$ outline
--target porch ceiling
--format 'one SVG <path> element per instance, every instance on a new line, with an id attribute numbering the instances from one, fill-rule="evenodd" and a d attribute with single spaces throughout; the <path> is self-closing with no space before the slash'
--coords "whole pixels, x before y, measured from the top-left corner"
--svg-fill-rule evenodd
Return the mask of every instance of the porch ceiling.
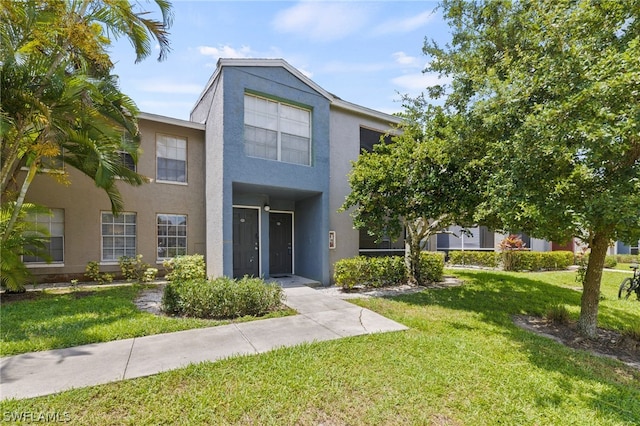
<path id="1" fill-rule="evenodd" d="M 275 198 L 289 199 L 295 201 L 302 200 L 321 193 L 317 191 L 312 191 L 295 188 L 291 188 L 270 186 L 244 183 L 234 182 L 232 187 L 234 194 L 240 195 L 244 194 L 263 195 Z"/>

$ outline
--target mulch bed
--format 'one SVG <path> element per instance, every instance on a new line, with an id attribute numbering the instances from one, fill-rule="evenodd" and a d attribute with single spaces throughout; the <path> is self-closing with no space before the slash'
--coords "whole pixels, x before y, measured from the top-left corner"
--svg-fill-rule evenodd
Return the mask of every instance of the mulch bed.
<path id="1" fill-rule="evenodd" d="M 526 329 L 553 339 L 571 348 L 588 351 L 596 355 L 614 358 L 620 360 L 628 365 L 640 370 L 640 340 L 636 339 L 631 336 L 625 335 L 615 331 L 597 328 L 597 338 L 593 339 L 586 338 L 579 334 L 575 321 L 565 324 L 556 323 L 540 317 L 525 315 L 516 315 L 513 318 L 515 324 L 522 328 Z"/>

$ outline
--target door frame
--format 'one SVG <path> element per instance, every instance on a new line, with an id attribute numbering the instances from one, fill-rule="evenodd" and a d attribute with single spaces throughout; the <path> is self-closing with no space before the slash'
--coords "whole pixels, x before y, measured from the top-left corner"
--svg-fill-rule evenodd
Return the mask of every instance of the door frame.
<path id="1" fill-rule="evenodd" d="M 241 205 L 236 205 L 232 205 L 232 209 L 238 208 L 243 209 L 251 209 L 258 210 L 258 236 L 259 258 L 259 276 L 263 276 L 262 261 L 263 250 L 262 247 L 262 211 L 261 207 L 257 206 Z M 233 240 L 234 236 L 232 231 L 232 247 L 233 245 Z M 233 213 L 232 215 L 232 221 L 233 219 Z M 232 272 L 233 270 L 233 264 L 232 266 Z M 233 230 L 233 224 L 232 227 Z"/>
<path id="2" fill-rule="evenodd" d="M 295 245 L 295 211 L 277 210 L 270 210 L 269 214 L 270 213 L 274 213 L 289 214 L 291 215 L 291 232 L 292 256 L 291 263 L 292 261 L 291 270 L 292 270 L 291 274 L 295 276 L 295 252 L 296 254 Z M 269 255 L 271 255 L 270 250 L 269 246 Z"/>

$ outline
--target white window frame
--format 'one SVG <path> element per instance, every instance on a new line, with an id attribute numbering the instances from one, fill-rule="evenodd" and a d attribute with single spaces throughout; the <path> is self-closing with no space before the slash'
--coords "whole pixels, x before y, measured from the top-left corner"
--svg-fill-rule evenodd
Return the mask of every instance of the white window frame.
<path id="1" fill-rule="evenodd" d="M 23 256 L 23 262 L 28 267 L 46 267 L 50 266 L 55 267 L 60 267 L 64 266 L 65 252 L 64 248 L 65 244 L 64 234 L 65 232 L 64 228 L 65 220 L 64 209 L 52 208 L 50 210 L 51 214 L 45 213 L 36 213 L 35 216 L 31 215 L 27 218 L 27 221 L 37 224 L 39 227 L 46 228 L 49 234 L 48 239 L 50 240 L 53 238 L 60 239 L 62 248 L 62 260 L 52 260 L 49 264 L 43 258 L 37 258 L 33 260 L 29 260 L 29 258 L 34 256 Z M 49 241 L 45 250 L 50 252 L 51 250 L 50 243 Z"/>
<path id="2" fill-rule="evenodd" d="M 101 235 L 100 243 L 101 257 L 101 263 L 106 264 L 117 264 L 119 256 L 129 256 L 134 257 L 137 253 L 137 232 L 138 228 L 137 217 L 137 213 L 133 212 L 121 212 L 118 216 L 114 216 L 111 211 L 103 211 L 100 213 L 101 217 L 100 223 Z M 115 251 L 115 238 L 124 238 L 124 246 L 123 253 L 118 255 L 113 254 L 115 258 L 105 258 L 105 238 L 113 238 L 112 247 Z M 133 247 L 133 252 L 126 253 L 130 248 L 127 242 L 127 238 L 134 238 Z M 110 225 L 114 226 L 112 233 L 105 233 L 105 227 Z M 122 233 L 116 233 L 115 228 L 116 224 L 118 227 L 122 224 Z M 133 224 L 134 230 L 134 234 L 128 233 L 128 225 L 130 228 Z M 105 215 L 110 215 L 112 219 L 110 222 L 105 222 Z M 115 222 L 116 218 L 122 216 L 123 218 L 123 223 Z M 135 219 L 133 223 L 127 221 L 127 217 L 131 217 L 132 215 Z"/>
<path id="3" fill-rule="evenodd" d="M 173 258 L 175 256 L 161 256 L 160 254 L 162 249 L 163 249 L 160 243 L 161 238 L 166 238 L 167 240 L 171 238 L 180 239 L 184 239 L 184 253 L 178 253 L 175 255 L 186 255 L 188 252 L 188 215 L 184 214 L 172 214 L 158 213 L 156 216 L 156 235 L 157 257 L 157 261 L 160 261 Z M 176 224 L 170 225 L 161 225 L 159 222 L 161 216 L 165 217 L 180 218 L 184 218 L 184 225 Z M 177 232 L 180 228 L 184 228 L 184 235 L 169 235 L 169 226 L 177 226 Z M 163 246 L 165 250 L 182 248 L 177 245 L 173 246 L 167 245 Z M 167 234 L 161 236 L 160 227 L 163 226 L 167 226 Z"/>
<path id="4" fill-rule="evenodd" d="M 244 140 L 245 148 L 245 154 L 249 157 L 281 162 L 310 167 L 312 163 L 312 110 L 292 104 L 275 100 L 249 93 L 244 93 L 245 114 L 244 118 L 245 134 Z M 275 159 L 257 155 L 252 155 L 247 152 L 247 143 L 246 130 L 247 126 L 276 133 L 276 157 Z M 274 123 L 274 128 L 269 128 L 248 124 L 248 114 L 247 101 L 249 97 L 259 101 L 272 103 L 277 107 L 273 117 Z M 284 160 L 282 155 L 283 149 L 282 150 L 283 135 L 288 135 L 297 138 L 308 139 L 308 156 L 305 163 Z M 307 114 L 308 119 L 306 123 L 307 129 L 307 136 L 297 134 L 289 133 L 283 131 L 283 123 L 286 119 L 283 112 L 285 107 L 298 110 Z M 290 122 L 296 122 L 294 119 Z M 304 123 L 299 121 L 297 123 Z"/>
<path id="5" fill-rule="evenodd" d="M 134 172 L 137 172 L 137 165 L 133 160 L 133 156 L 129 153 L 125 151 L 119 150 L 118 153 L 125 167 Z M 127 163 L 127 159 L 131 160 L 132 167 L 129 167 L 129 164 Z"/>
<path id="6" fill-rule="evenodd" d="M 156 182 L 183 185 L 187 185 L 188 181 L 188 139 L 185 137 L 168 134 L 158 133 L 156 136 Z M 161 179 L 159 176 L 158 160 L 162 158 L 177 161 L 184 161 L 184 180 Z M 162 150 L 174 149 L 174 147 L 166 147 L 166 141 L 171 140 L 178 142 L 184 143 L 184 147 L 175 147 L 176 149 L 184 152 L 184 159 L 169 157 L 171 156 L 164 156 L 160 155 Z M 165 146 L 161 148 L 160 144 L 165 144 Z"/>

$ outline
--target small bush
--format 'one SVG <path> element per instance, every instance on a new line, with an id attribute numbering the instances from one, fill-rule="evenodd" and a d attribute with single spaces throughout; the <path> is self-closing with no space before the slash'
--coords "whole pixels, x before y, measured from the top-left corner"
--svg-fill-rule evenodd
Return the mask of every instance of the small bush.
<path id="1" fill-rule="evenodd" d="M 125 280 L 129 280 L 141 282 L 149 282 L 156 278 L 154 274 L 152 279 L 151 274 L 147 271 L 154 269 L 157 274 L 157 269 L 153 268 L 148 264 L 147 264 L 142 261 L 143 255 L 139 254 L 134 257 L 132 256 L 121 256 L 118 260 L 121 271 Z"/>
<path id="2" fill-rule="evenodd" d="M 528 271 L 551 270 L 560 270 L 565 269 L 574 263 L 574 256 L 572 252 L 568 251 L 542 252 L 522 251 L 506 251 L 502 253 L 503 257 L 503 269 L 509 271 Z"/>
<path id="3" fill-rule="evenodd" d="M 617 258 L 615 255 L 607 255 L 605 258 L 604 268 L 614 268 L 617 264 L 618 263 Z"/>
<path id="4" fill-rule="evenodd" d="M 359 256 L 352 258 L 342 259 L 336 262 L 334 270 L 334 281 L 337 286 L 341 286 L 345 289 L 351 289 L 358 285 L 373 288 L 397 285 L 407 282 L 405 259 L 401 256 L 391 256 L 371 257 Z M 422 252 L 420 261 L 421 275 L 425 284 L 431 282 L 436 282 L 442 279 L 444 264 L 444 254 L 438 253 Z"/>
<path id="5" fill-rule="evenodd" d="M 367 258 L 369 275 L 367 280 L 370 287 L 381 287 L 397 285 L 406 281 L 406 270 L 404 260 L 404 258 L 399 256 L 382 256 L 380 257 L 375 257 Z"/>
<path id="6" fill-rule="evenodd" d="M 381 287 L 399 284 L 406 281 L 406 268 L 404 262 L 404 258 L 400 256 L 391 256 L 371 257 L 359 256 L 354 258 L 342 259 L 335 263 L 334 277 L 335 283 L 345 289 L 351 289 L 357 285 L 361 285 L 367 287 Z"/>
<path id="7" fill-rule="evenodd" d="M 178 256 L 164 261 L 163 265 L 169 272 L 165 278 L 169 281 L 176 281 L 181 282 L 206 278 L 206 268 L 203 255 L 195 254 L 197 255 L 190 255 Z"/>
<path id="8" fill-rule="evenodd" d="M 456 265 L 470 265 L 493 268 L 497 267 L 500 261 L 500 254 L 493 251 L 451 251 L 449 254 L 449 263 Z"/>
<path id="9" fill-rule="evenodd" d="M 545 316 L 547 320 L 551 321 L 552 323 L 561 324 L 568 324 L 570 321 L 570 314 L 566 306 L 562 304 L 558 304 L 550 307 L 547 311 Z"/>
<path id="10" fill-rule="evenodd" d="M 281 305 L 283 297 L 282 287 L 274 283 L 269 284 L 258 278 L 245 277 L 239 280 L 223 277 L 211 280 L 199 279 L 184 281 L 172 281 L 165 286 L 162 302 L 163 310 L 168 313 L 192 317 L 221 319 L 242 317 L 247 315 L 260 316 L 275 310 Z"/>
<path id="11" fill-rule="evenodd" d="M 618 263 L 639 263 L 640 261 L 640 256 L 628 254 L 619 254 L 615 256 Z"/>
<path id="12" fill-rule="evenodd" d="M 420 284 L 426 284 L 441 281 L 444 273 L 444 253 L 423 252 L 421 253 L 420 266 L 421 276 L 424 282 Z"/>
<path id="13" fill-rule="evenodd" d="M 89 261 L 85 269 L 85 275 L 90 281 L 94 281 L 100 284 L 111 283 L 113 280 L 113 275 L 108 273 L 100 273 L 100 264 L 96 261 Z"/>

